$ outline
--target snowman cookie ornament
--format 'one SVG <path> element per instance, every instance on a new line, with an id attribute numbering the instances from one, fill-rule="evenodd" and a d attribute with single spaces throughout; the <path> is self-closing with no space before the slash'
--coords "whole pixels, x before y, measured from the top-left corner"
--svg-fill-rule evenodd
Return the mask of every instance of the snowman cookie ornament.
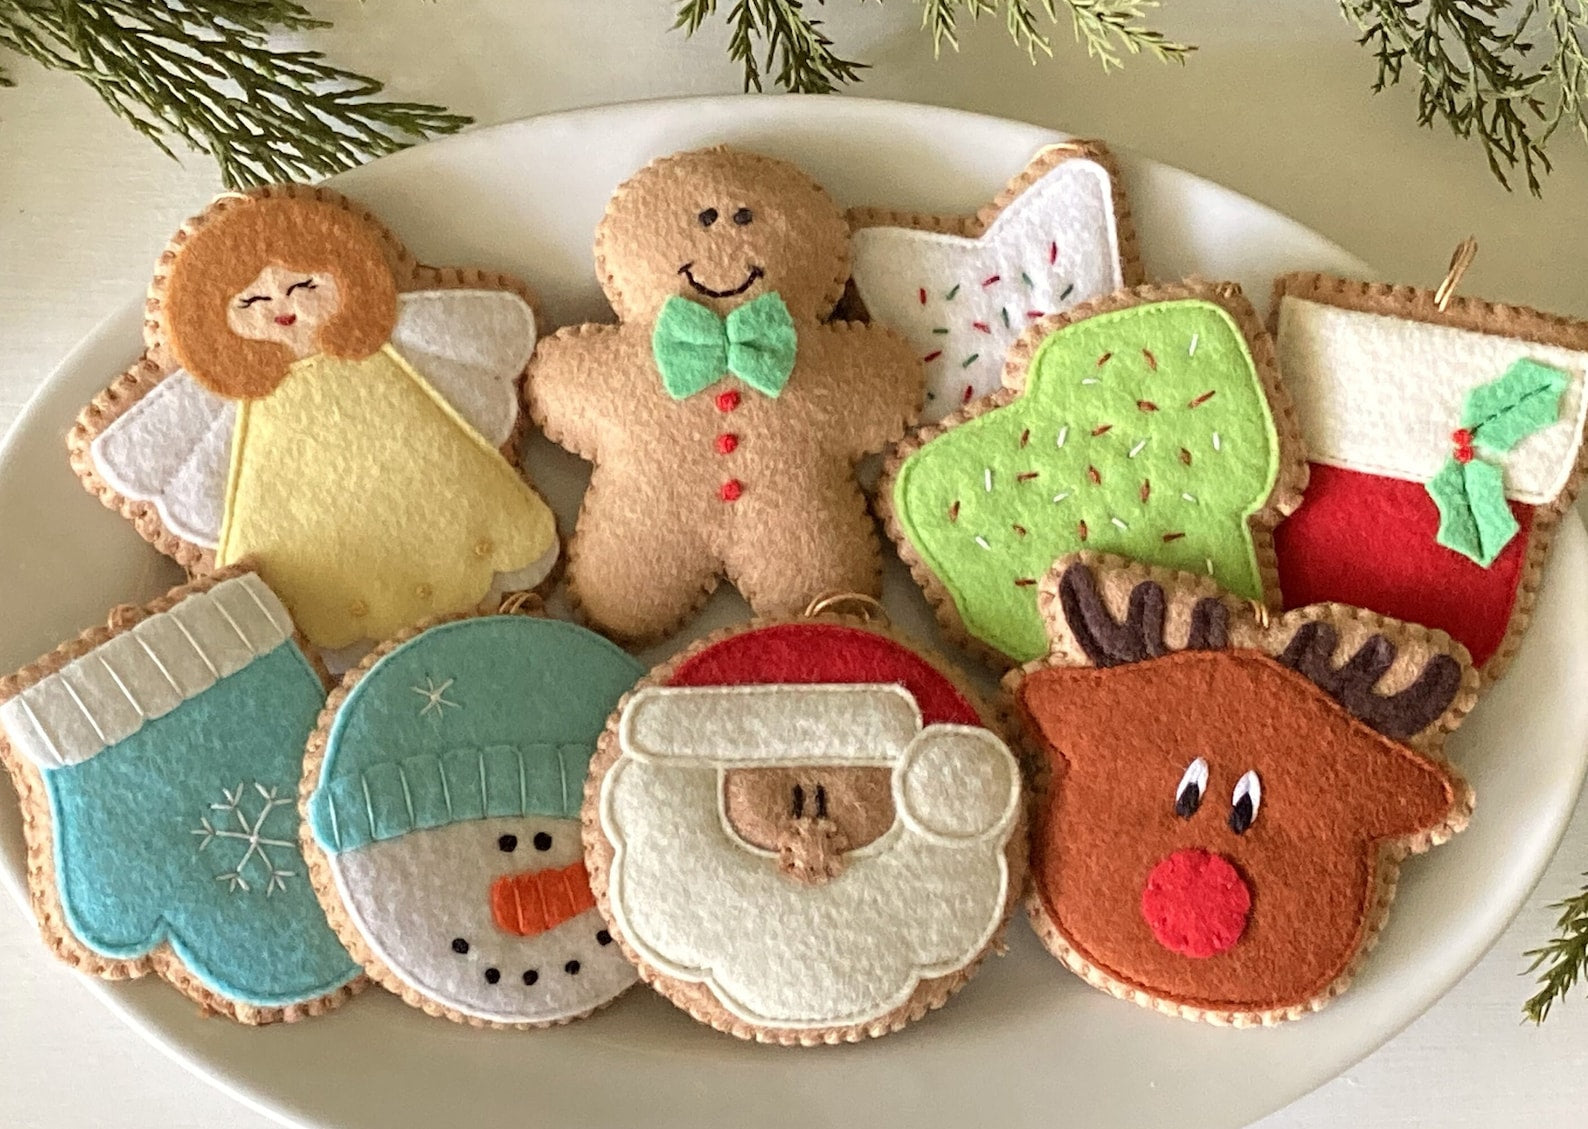
<path id="1" fill-rule="evenodd" d="M 604 1006 L 632 985 L 636 976 L 598 915 L 582 859 L 578 814 L 585 768 L 609 711 L 642 670 L 614 645 L 572 624 L 518 615 L 500 615 L 443 622 L 377 649 L 334 695 L 310 744 L 303 785 L 308 820 L 305 846 L 317 892 L 349 950 L 377 981 L 428 1013 L 477 1026 L 538 1027 L 572 1021 Z"/>

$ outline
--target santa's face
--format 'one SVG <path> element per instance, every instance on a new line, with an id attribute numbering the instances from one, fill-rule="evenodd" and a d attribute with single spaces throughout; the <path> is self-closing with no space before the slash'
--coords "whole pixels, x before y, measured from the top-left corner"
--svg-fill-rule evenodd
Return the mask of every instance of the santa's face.
<path id="1" fill-rule="evenodd" d="M 388 968 L 422 994 L 470 1016 L 502 1023 L 543 1022 L 577 1015 L 606 1003 L 634 983 L 635 975 L 596 911 L 582 860 L 578 821 L 566 819 L 514 817 L 466 821 L 370 844 L 334 857 L 333 864 L 343 901 L 365 939 Z"/>
<path id="2" fill-rule="evenodd" d="M 714 691 L 648 688 L 630 700 L 621 729 L 623 754 L 602 781 L 600 819 L 613 853 L 608 874 L 608 908 L 620 933 L 643 959 L 669 977 L 706 984 L 726 1008 L 749 1023 L 780 1027 L 818 1027 L 865 1023 L 902 1005 L 921 981 L 962 969 L 984 948 L 1002 920 L 1010 890 L 1004 848 L 1014 824 L 1019 791 L 1018 769 L 1005 746 L 985 729 L 954 725 L 922 726 L 913 700 L 900 688 L 773 687 L 740 688 L 731 701 L 735 722 L 709 725 L 723 698 Z M 731 727 L 754 717 L 758 733 L 779 735 L 752 749 Z M 834 711 L 809 726 L 797 720 L 817 706 Z M 845 752 L 841 724 L 848 717 L 854 744 Z"/>

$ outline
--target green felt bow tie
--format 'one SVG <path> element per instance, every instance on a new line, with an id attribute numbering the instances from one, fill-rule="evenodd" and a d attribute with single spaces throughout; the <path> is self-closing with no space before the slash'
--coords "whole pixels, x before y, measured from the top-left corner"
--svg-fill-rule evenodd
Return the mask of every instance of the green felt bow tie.
<path id="1" fill-rule="evenodd" d="M 705 306 L 675 295 L 666 299 L 653 331 L 653 355 L 665 389 L 674 400 L 683 400 L 730 374 L 768 397 L 777 397 L 788 382 L 795 364 L 797 337 L 794 323 L 782 298 L 775 291 L 736 307 L 724 319 Z"/>

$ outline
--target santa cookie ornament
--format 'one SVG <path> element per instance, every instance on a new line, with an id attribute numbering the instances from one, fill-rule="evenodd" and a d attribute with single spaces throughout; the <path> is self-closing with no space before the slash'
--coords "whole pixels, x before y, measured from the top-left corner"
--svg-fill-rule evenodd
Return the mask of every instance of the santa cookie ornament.
<path id="1" fill-rule="evenodd" d="M 925 215 L 884 208 L 855 208 L 849 212 L 854 248 L 852 274 L 855 293 L 870 318 L 904 335 L 920 354 L 928 374 L 923 420 L 933 423 L 977 398 L 1000 389 L 1005 354 L 1030 323 L 1143 280 L 1129 207 L 1109 150 L 1101 141 L 1075 141 L 1045 147 L 989 204 L 972 215 Z"/>
<path id="2" fill-rule="evenodd" d="M 648 165 L 615 191 L 596 236 L 599 279 L 620 323 L 568 327 L 539 343 L 530 367 L 527 392 L 531 413 L 550 439 L 595 464 L 568 556 L 569 593 L 585 618 L 607 635 L 635 642 L 660 637 L 684 621 L 726 575 L 759 615 L 791 615 L 824 590 L 880 591 L 879 541 L 855 475 L 854 463 L 900 437 L 919 409 L 925 375 L 909 344 L 878 326 L 829 320 L 849 275 L 849 233 L 841 212 L 825 191 L 797 167 L 769 157 L 722 147 L 667 156 Z"/>
<path id="3" fill-rule="evenodd" d="M 1027 731 L 1046 749 L 1051 777 L 1037 806 L 1028 912 L 1046 947 L 1089 983 L 1122 998 L 1180 1017 L 1234 1025 L 1273 1024 L 1319 1010 L 1346 989 L 1385 921 L 1402 858 L 1443 842 L 1467 825 L 1474 794 L 1439 749 L 1473 704 L 1478 680 L 1464 649 L 1444 635 L 1338 605 L 1310 606 L 1273 619 L 1202 578 L 1092 554 L 1060 558 L 1042 584 L 1041 606 L 1054 642 L 1050 657 L 1007 676 Z"/>
<path id="4" fill-rule="evenodd" d="M 597 899 L 613 935 L 656 989 L 701 1021 L 742 1038 L 781 1044 L 837 1043 L 888 1034 L 943 1003 L 966 982 L 1001 934 L 1025 879 L 1025 846 L 1019 766 L 978 705 L 941 669 L 881 628 L 843 617 L 822 616 L 795 621 L 755 623 L 711 636 L 646 678 L 612 717 L 591 766 L 583 812 L 586 860 Z"/>
<path id="5" fill-rule="evenodd" d="M 422 619 L 475 608 L 491 590 L 528 589 L 543 581 L 557 559 L 558 543 L 552 513 L 511 465 L 519 429 L 517 386 L 535 341 L 534 314 L 514 281 L 503 276 L 423 267 L 367 212 L 327 189 L 284 185 L 226 194 L 183 227 L 161 257 L 150 291 L 143 358 L 84 409 L 68 440 L 73 465 L 87 489 L 128 518 L 155 547 L 199 574 L 246 559 L 277 592 L 310 642 L 327 649 L 383 639 Z"/>
<path id="6" fill-rule="evenodd" d="M 303 791 L 308 820 L 305 847 L 314 883 L 333 925 L 373 978 L 425 1012 L 482 1027 L 541 1027 L 577 1019 L 607 1004 L 633 984 L 635 975 L 597 913 L 582 859 L 578 821 L 585 769 L 610 711 L 643 669 L 608 641 L 573 624 L 521 615 L 497 615 L 444 622 L 383 645 L 346 676 L 321 717 L 304 766 Z"/>
<path id="7" fill-rule="evenodd" d="M 1280 360 L 1298 412 L 1313 466 L 1305 503 L 1275 532 L 1281 584 L 1288 605 L 1338 600 L 1443 630 L 1468 648 L 1487 682 L 1499 676 L 1514 655 L 1528 621 L 1556 527 L 1577 497 L 1585 465 L 1584 430 L 1588 415 L 1588 323 L 1450 294 L 1465 262 L 1458 258 L 1448 283 L 1437 292 L 1312 274 L 1287 276 L 1278 282 L 1273 316 Z"/>
<path id="8" fill-rule="evenodd" d="M 251 1024 L 300 1019 L 337 1005 L 365 983 L 315 901 L 300 848 L 296 786 L 305 742 L 325 699 L 325 683 L 277 597 L 252 573 L 224 569 L 141 608 L 118 608 L 107 627 L 92 630 L 0 683 L 0 752 L 22 801 L 32 905 L 45 939 L 56 955 L 82 972 L 114 980 L 156 973 L 209 1011 Z"/>

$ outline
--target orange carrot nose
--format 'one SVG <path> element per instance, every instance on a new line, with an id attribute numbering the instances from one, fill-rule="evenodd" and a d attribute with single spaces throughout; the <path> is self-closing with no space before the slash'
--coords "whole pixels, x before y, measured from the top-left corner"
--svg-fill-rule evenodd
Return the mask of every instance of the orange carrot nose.
<path id="1" fill-rule="evenodd" d="M 520 872 L 499 877 L 492 884 L 490 896 L 494 921 L 502 931 L 521 936 L 533 936 L 554 928 L 596 904 L 583 863 L 575 863 L 563 868 Z"/>

